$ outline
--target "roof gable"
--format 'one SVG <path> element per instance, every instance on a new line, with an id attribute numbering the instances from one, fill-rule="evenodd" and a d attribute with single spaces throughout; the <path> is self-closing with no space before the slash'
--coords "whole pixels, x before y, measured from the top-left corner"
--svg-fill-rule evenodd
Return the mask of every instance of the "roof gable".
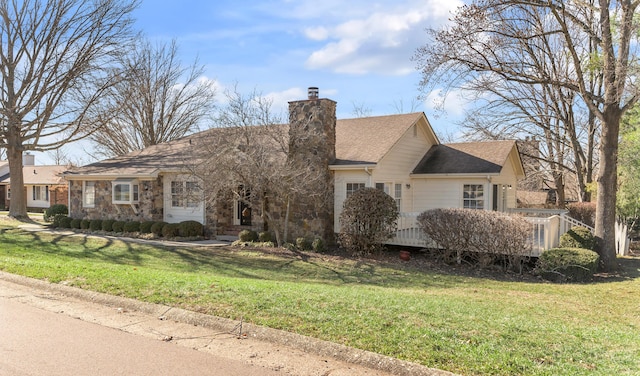
<path id="1" fill-rule="evenodd" d="M 334 165 L 375 164 L 379 162 L 411 127 L 418 124 L 423 118 L 429 132 L 437 144 L 437 139 L 421 111 L 415 113 L 361 118 L 338 120 L 336 127 L 336 160 Z"/>
<path id="2" fill-rule="evenodd" d="M 472 142 L 435 145 L 428 151 L 414 170 L 412 174 L 491 174 L 500 173 L 503 167 L 507 162 L 511 153 L 516 146 L 515 141 L 488 141 L 486 142 Z"/>

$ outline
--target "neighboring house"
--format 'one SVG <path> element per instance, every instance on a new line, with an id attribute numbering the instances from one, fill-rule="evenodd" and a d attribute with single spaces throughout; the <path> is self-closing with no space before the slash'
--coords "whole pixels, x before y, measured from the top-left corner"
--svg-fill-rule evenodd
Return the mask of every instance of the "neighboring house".
<path id="1" fill-rule="evenodd" d="M 68 196 L 67 183 L 61 175 L 67 168 L 67 166 L 55 165 L 35 165 L 35 159 L 33 155 L 25 153 L 24 158 L 23 175 L 25 190 L 26 188 L 27 208 L 30 211 L 41 212 L 55 204 L 68 204 Z M 0 209 L 8 209 L 11 198 L 11 180 L 7 161 L 0 161 Z"/>
<path id="2" fill-rule="evenodd" d="M 339 120 L 335 118 L 335 102 L 328 99 L 319 99 L 311 94 L 308 100 L 290 102 L 289 155 L 316 163 L 315 170 L 327 175 L 331 182 L 328 194 L 333 196 L 333 205 L 303 215 L 314 216 L 304 223 L 307 231 L 326 236 L 339 231 L 339 217 L 345 198 L 361 187 L 377 187 L 396 199 L 401 212 L 420 212 L 430 208 L 454 207 L 505 211 L 516 206 L 516 182 L 525 175 L 515 141 L 500 141 L 441 145 L 423 112 L 406 114 Z M 63 176 L 69 181 L 70 215 L 76 218 L 105 218 L 175 222 L 191 219 L 204 223 L 212 234 L 220 233 L 230 225 L 252 227 L 258 230 L 264 225 L 256 212 L 248 220 L 244 218 L 242 203 L 218 201 L 217 208 L 205 208 L 205 204 L 196 200 L 184 199 L 182 193 L 194 188 L 196 183 L 185 168 L 189 150 L 213 133 L 225 130 L 211 129 L 181 139 L 67 171 Z M 305 148 L 300 132 L 313 133 L 326 139 L 322 147 Z"/>

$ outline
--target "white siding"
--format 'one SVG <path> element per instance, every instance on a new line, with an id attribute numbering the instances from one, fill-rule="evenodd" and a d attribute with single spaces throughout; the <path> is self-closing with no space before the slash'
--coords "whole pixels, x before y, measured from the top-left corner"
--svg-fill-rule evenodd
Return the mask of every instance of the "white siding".
<path id="1" fill-rule="evenodd" d="M 476 184 L 484 186 L 484 196 L 485 200 L 484 204 L 485 208 L 490 208 L 491 186 L 486 178 L 426 178 L 414 179 L 411 185 L 414 206 L 409 210 L 412 212 L 421 212 L 425 210 L 439 208 L 461 208 L 463 205 L 463 186 L 466 184 Z"/>
<path id="2" fill-rule="evenodd" d="M 204 206 L 203 202 L 194 207 L 172 207 L 171 186 L 171 181 L 185 181 L 187 177 L 184 175 L 168 174 L 163 177 L 163 189 L 164 195 L 163 199 L 164 205 L 164 221 L 170 223 L 177 223 L 188 220 L 194 220 L 204 224 L 205 221 Z"/>
<path id="3" fill-rule="evenodd" d="M 363 183 L 369 188 L 371 185 L 370 175 L 364 170 L 350 171 L 335 171 L 334 178 L 334 231 L 339 233 L 340 227 L 339 218 L 342 210 L 343 204 L 346 198 L 346 187 L 347 183 Z"/>
<path id="4" fill-rule="evenodd" d="M 47 200 L 34 200 L 33 197 L 33 187 L 35 186 L 29 185 L 26 186 L 27 196 L 27 207 L 34 208 L 49 208 L 50 204 L 51 203 Z M 46 186 L 42 185 L 40 189 L 43 191 L 48 189 L 48 186 Z"/>
<path id="5" fill-rule="evenodd" d="M 346 183 L 364 183 L 368 187 L 375 187 L 375 183 L 386 183 L 391 184 L 391 195 L 393 196 L 393 191 L 395 184 L 402 184 L 401 211 L 410 211 L 413 206 L 412 199 L 412 187 L 406 187 L 411 184 L 410 174 L 429 149 L 434 144 L 424 130 L 425 124 L 421 122 L 408 129 L 405 133 L 376 166 L 368 172 L 364 170 L 335 171 L 335 182 L 334 231 L 339 232 L 339 218 L 346 195 Z"/>

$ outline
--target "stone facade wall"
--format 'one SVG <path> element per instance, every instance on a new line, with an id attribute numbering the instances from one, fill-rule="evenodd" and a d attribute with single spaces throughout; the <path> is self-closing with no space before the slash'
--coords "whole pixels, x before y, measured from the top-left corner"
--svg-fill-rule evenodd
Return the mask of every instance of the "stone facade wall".
<path id="1" fill-rule="evenodd" d="M 93 208 L 87 208 L 82 205 L 82 197 L 83 181 L 70 181 L 70 194 L 71 200 L 69 208 L 70 217 L 84 219 L 109 219 L 133 221 L 159 221 L 163 220 L 163 187 L 161 178 L 151 181 L 139 181 L 139 203 L 135 205 L 137 214 L 130 205 L 112 204 L 112 181 L 102 180 L 95 181 L 95 204 Z"/>
<path id="2" fill-rule="evenodd" d="M 308 195 L 306 200 L 294 203 L 294 208 L 290 211 L 291 221 L 290 225 L 292 237 L 313 235 L 321 237 L 331 244 L 334 240 L 333 220 L 334 214 L 334 177 L 328 166 L 335 161 L 336 127 L 336 102 L 328 99 L 310 99 L 289 103 L 290 124 L 289 137 L 289 159 L 310 170 L 314 189 L 313 195 Z"/>

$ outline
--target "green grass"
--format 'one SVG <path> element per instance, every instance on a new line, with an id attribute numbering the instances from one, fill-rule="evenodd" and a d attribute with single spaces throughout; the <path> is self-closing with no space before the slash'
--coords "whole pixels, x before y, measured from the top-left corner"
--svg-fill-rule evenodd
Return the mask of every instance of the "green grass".
<path id="1" fill-rule="evenodd" d="M 559 284 L 505 281 L 488 278 L 473 277 L 372 260 L 361 261 L 290 253 L 271 255 L 255 251 L 234 249 L 177 249 L 154 247 L 108 240 L 22 232 L 14 222 L 0 220 L 0 270 L 91 290 L 176 306 L 223 317 L 237 319 L 335 342 L 466 375 L 637 375 L 640 369 L 640 259 L 625 259 L 626 270 L 623 276 L 589 284 Z"/>

